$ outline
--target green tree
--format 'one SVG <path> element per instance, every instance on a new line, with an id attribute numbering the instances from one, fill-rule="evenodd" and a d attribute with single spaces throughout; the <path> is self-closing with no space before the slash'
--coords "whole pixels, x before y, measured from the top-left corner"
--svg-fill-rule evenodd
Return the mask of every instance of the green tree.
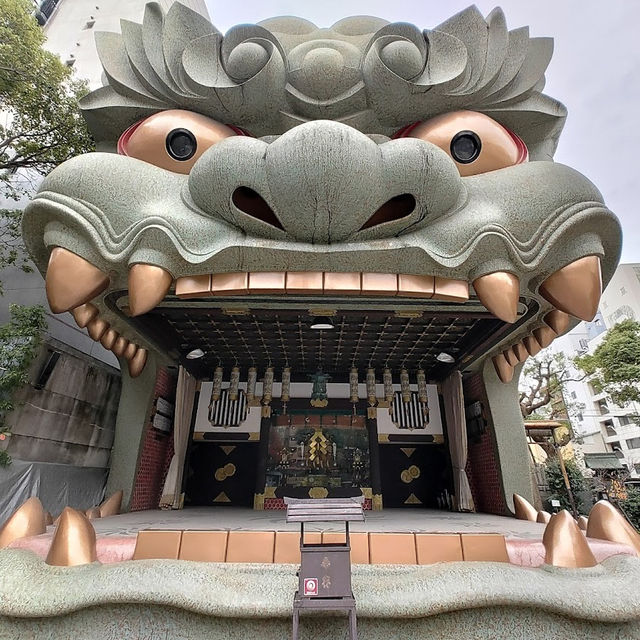
<path id="1" fill-rule="evenodd" d="M 549 500 L 559 500 L 561 504 L 561 508 L 572 511 L 571 502 L 567 491 L 558 457 L 548 458 L 545 468 L 545 472 L 550 492 Z M 579 492 L 585 491 L 587 488 L 585 479 L 575 461 L 571 460 L 564 460 L 564 463 L 572 493 L 574 497 L 578 511 L 582 512 L 584 507 L 581 503 L 579 496 Z"/>
<path id="2" fill-rule="evenodd" d="M 6 440 L 9 430 L 6 420 L 7 416 L 14 408 L 14 395 L 17 390 L 29 382 L 29 369 L 38 352 L 46 326 L 45 309 L 41 306 L 30 307 L 13 304 L 10 307 L 10 321 L 4 325 L 0 326 L 0 440 Z M 12 460 L 5 450 L 0 449 L 0 466 L 6 466 Z"/>
<path id="3" fill-rule="evenodd" d="M 633 526 L 640 532 L 640 489 L 633 487 L 627 487 L 627 499 L 619 501 L 618 505 L 625 514 Z"/>
<path id="4" fill-rule="evenodd" d="M 85 83 L 74 79 L 71 69 L 56 56 L 42 48 L 46 37 L 32 14 L 34 6 L 27 0 L 0 0 L 0 196 L 17 201 L 33 188 L 32 179 L 45 174 L 66 159 L 92 149 L 93 143 L 77 105 L 78 99 L 88 90 Z M 0 209 L 0 268 L 13 264 L 25 266 L 20 239 L 20 212 L 14 209 Z"/>
<path id="5" fill-rule="evenodd" d="M 606 335 L 592 355 L 586 355 L 575 359 L 575 364 L 591 377 L 591 382 L 594 386 L 610 395 L 615 404 L 623 406 L 632 401 L 640 402 L 640 323 L 632 320 L 625 320 L 614 326 Z"/>

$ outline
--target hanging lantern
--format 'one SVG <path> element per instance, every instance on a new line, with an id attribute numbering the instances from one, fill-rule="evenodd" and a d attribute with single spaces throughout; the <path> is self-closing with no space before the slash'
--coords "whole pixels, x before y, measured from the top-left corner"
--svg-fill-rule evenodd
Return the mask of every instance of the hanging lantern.
<path id="1" fill-rule="evenodd" d="M 269 405 L 272 399 L 273 388 L 274 372 L 273 367 L 268 367 L 265 373 L 263 381 L 263 388 L 262 405 Z"/>
<path id="2" fill-rule="evenodd" d="M 247 385 L 247 393 L 246 391 L 247 402 L 252 402 L 255 398 L 255 392 L 257 377 L 257 370 L 255 367 L 251 367 L 248 372 Z"/>
<path id="3" fill-rule="evenodd" d="M 368 401 L 371 406 L 375 406 L 377 402 L 376 391 L 375 369 L 368 367 L 366 377 L 366 383 L 367 395 Z"/>
<path id="4" fill-rule="evenodd" d="M 240 375 L 240 371 L 238 366 L 233 366 L 230 377 L 229 397 L 231 401 L 236 401 L 238 398 L 238 394 Z"/>
<path id="5" fill-rule="evenodd" d="M 213 378 L 213 382 L 212 395 L 211 397 L 212 401 L 217 401 L 220 399 L 222 382 L 223 376 L 223 371 L 222 367 L 218 366 L 215 370 Z"/>
<path id="6" fill-rule="evenodd" d="M 428 401 L 427 388 L 426 377 L 423 369 L 419 369 L 417 372 L 417 376 L 418 398 L 421 403 L 426 404 Z"/>
<path id="7" fill-rule="evenodd" d="M 350 371 L 349 377 L 350 391 L 350 401 L 354 404 L 358 402 L 359 398 L 358 387 L 358 371 L 356 367 L 352 367 Z"/>
<path id="8" fill-rule="evenodd" d="M 411 399 L 410 383 L 408 371 L 405 369 L 401 369 L 400 379 L 401 391 L 402 399 L 404 403 L 409 403 Z"/>
<path id="9" fill-rule="evenodd" d="M 384 394 L 385 400 L 390 404 L 393 400 L 394 394 L 393 388 L 392 373 L 389 368 L 385 368 L 383 375 Z"/>
<path id="10" fill-rule="evenodd" d="M 281 400 L 284 404 L 290 400 L 291 369 L 288 366 L 283 369 L 282 378 Z"/>

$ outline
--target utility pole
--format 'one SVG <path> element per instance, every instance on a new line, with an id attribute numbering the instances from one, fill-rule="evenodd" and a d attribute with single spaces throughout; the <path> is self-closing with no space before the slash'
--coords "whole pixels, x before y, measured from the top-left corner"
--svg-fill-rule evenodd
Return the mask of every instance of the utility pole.
<path id="1" fill-rule="evenodd" d="M 554 448 L 558 459 L 566 490 L 571 504 L 572 512 L 575 519 L 579 516 L 574 497 L 570 484 L 563 458 L 560 451 L 561 447 L 557 440 L 555 428 L 552 431 Z"/>

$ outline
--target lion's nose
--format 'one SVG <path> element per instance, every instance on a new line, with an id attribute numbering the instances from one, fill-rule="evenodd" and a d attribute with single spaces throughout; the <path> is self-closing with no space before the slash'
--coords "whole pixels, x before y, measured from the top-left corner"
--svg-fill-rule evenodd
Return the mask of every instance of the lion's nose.
<path id="1" fill-rule="evenodd" d="M 384 201 L 385 179 L 378 146 L 361 133 L 348 126 L 324 121 L 314 121 L 297 127 L 283 135 L 270 145 L 266 159 L 270 191 L 284 227 L 295 239 L 317 243 L 327 243 L 345 240 L 359 230 Z"/>
<path id="2" fill-rule="evenodd" d="M 286 231 L 281 222 L 264 198 L 256 191 L 248 187 L 240 186 L 232 193 L 232 202 L 243 213 L 283 231 Z M 388 222 L 399 220 L 408 216 L 413 212 L 416 206 L 416 199 L 410 194 L 402 194 L 391 198 L 378 208 L 362 226 L 359 230 L 367 229 Z"/>
<path id="3" fill-rule="evenodd" d="M 190 174 L 189 188 L 194 201 L 203 210 L 222 217 L 241 228 L 249 235 L 289 239 L 317 244 L 344 242 L 356 237 L 383 238 L 397 235 L 426 219 L 449 209 L 456 202 L 460 189 L 460 178 L 454 165 L 445 153 L 427 142 L 407 139 L 378 143 L 368 136 L 349 126 L 331 121 L 314 121 L 297 126 L 269 143 L 258 140 L 229 138 L 205 152 Z"/>

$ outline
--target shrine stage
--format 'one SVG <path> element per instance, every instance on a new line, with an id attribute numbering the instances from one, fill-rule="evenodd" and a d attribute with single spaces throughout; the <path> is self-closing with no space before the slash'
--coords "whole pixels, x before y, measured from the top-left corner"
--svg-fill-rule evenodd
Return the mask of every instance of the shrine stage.
<path id="1" fill-rule="evenodd" d="M 285 523 L 285 511 L 257 511 L 249 508 L 212 506 L 208 507 L 192 507 L 181 510 L 148 510 L 127 513 L 91 521 L 98 536 L 136 536 L 139 530 L 148 529 L 214 530 L 218 529 L 243 530 L 299 531 L 299 525 Z M 350 523 L 351 531 L 377 532 L 450 533 L 493 533 L 502 534 L 507 538 L 514 537 L 541 540 L 545 525 L 509 517 L 477 513 L 461 513 L 436 510 L 399 508 L 365 512 L 365 521 Z M 308 523 L 304 529 L 311 531 L 342 531 L 339 523 Z"/>

